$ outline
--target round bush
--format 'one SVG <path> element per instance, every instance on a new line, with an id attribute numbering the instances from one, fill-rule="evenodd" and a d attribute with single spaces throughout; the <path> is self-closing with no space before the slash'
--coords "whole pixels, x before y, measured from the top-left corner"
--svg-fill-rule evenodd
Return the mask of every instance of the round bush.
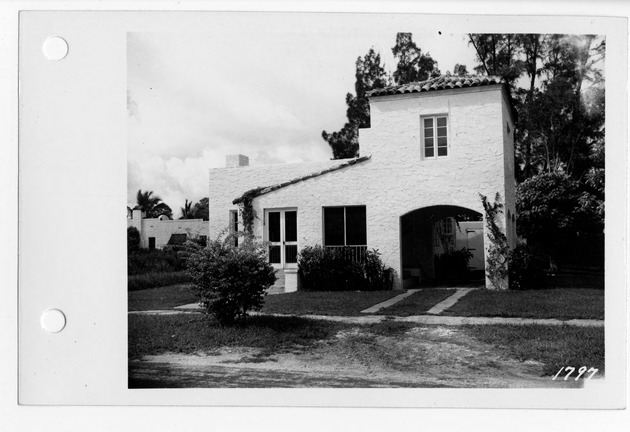
<path id="1" fill-rule="evenodd" d="M 221 325 L 231 325 L 240 319 L 245 319 L 249 310 L 258 310 L 262 307 L 266 290 L 276 282 L 275 270 L 268 261 L 265 248 L 248 240 L 237 247 L 217 240 L 208 242 L 206 249 L 189 242 L 189 248 L 184 255 L 187 263 L 187 270 L 194 284 L 192 290 L 198 297 L 207 314 L 212 314 Z"/>

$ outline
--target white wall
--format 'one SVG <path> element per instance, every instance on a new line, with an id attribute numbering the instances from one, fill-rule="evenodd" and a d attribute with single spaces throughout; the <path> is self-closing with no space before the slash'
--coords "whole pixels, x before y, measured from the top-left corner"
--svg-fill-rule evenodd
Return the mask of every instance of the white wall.
<path id="1" fill-rule="evenodd" d="M 189 238 L 197 236 L 208 236 L 209 232 L 208 222 L 201 219 L 161 220 L 154 218 L 141 219 L 141 228 L 138 228 L 137 220 L 129 219 L 127 222 L 128 227 L 133 226 L 137 228 L 140 232 L 140 248 L 149 248 L 148 237 L 155 237 L 156 241 L 156 248 L 161 249 L 167 244 L 172 234 L 187 234 Z"/>
<path id="2" fill-rule="evenodd" d="M 264 233 L 262 217 L 265 208 L 298 207 L 298 248 L 322 243 L 322 206 L 367 205 L 367 247 L 379 249 L 385 263 L 396 270 L 396 287 L 400 287 L 401 264 L 400 241 L 400 216 L 416 209 L 434 205 L 453 205 L 468 208 L 483 214 L 479 193 L 493 198 L 497 192 L 506 197 L 506 167 L 503 101 L 501 86 L 497 85 L 463 90 L 449 90 L 416 94 L 378 97 L 370 99 L 372 129 L 361 129 L 360 134 L 361 156 L 372 155 L 368 161 L 292 185 L 261 196 L 254 200 L 254 209 L 259 218 L 254 221 L 254 232 L 261 237 Z M 250 188 L 279 183 L 324 167 L 340 163 L 340 161 L 327 161 L 310 166 L 288 165 L 253 168 L 237 168 L 210 170 L 211 236 L 227 225 L 229 209 L 236 208 L 231 201 Z M 420 115 L 449 114 L 449 156 L 438 159 L 422 159 L 420 137 Z"/>

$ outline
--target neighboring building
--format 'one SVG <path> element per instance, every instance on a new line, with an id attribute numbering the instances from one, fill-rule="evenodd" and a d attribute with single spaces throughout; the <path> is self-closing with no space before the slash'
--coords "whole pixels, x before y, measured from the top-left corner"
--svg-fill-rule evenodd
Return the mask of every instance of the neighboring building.
<path id="1" fill-rule="evenodd" d="M 195 237 L 208 237 L 208 222 L 201 219 L 187 219 L 171 220 L 165 215 L 155 218 L 144 218 L 144 213 L 140 210 L 135 209 L 132 214 L 132 218 L 127 220 L 128 227 L 134 227 L 140 232 L 140 247 L 148 249 L 161 249 L 167 245 L 181 245 L 188 239 Z"/>
<path id="2" fill-rule="evenodd" d="M 279 278 L 286 291 L 297 290 L 297 253 L 306 246 L 320 244 L 332 248 L 350 245 L 358 259 L 366 248 L 379 250 L 384 263 L 395 270 L 394 288 L 400 288 L 432 279 L 435 275 L 435 256 L 448 248 L 476 245 L 471 265 L 484 269 L 482 225 L 483 208 L 479 194 L 485 195 L 492 201 L 498 192 L 505 207 L 497 222 L 505 232 L 511 246 L 515 246 L 515 193 L 513 136 L 515 116 L 507 86 L 500 77 L 460 76 L 446 75 L 423 82 L 378 89 L 369 93 L 371 128 L 360 130 L 360 157 L 355 159 L 250 167 L 248 158 L 242 155 L 228 156 L 226 168 L 210 170 L 210 213 L 209 234 L 214 237 L 227 228 L 233 230 L 237 227 L 239 198 L 248 190 L 256 217 L 253 224 L 254 235 L 269 243 L 270 260 L 279 271 Z"/>

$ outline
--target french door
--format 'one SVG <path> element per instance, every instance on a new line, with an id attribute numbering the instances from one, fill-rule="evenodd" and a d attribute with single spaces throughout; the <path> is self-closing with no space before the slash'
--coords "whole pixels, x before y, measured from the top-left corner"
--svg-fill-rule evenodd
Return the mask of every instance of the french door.
<path id="1" fill-rule="evenodd" d="M 265 211 L 266 240 L 269 242 L 269 259 L 274 268 L 297 268 L 297 254 L 298 250 L 297 237 L 297 209 L 274 209 Z"/>

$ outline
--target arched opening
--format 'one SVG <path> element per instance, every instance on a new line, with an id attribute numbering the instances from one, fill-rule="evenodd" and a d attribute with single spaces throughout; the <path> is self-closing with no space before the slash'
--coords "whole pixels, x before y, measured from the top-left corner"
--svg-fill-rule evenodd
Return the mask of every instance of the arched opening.
<path id="1" fill-rule="evenodd" d="M 403 288 L 477 282 L 483 284 L 484 276 L 484 246 L 483 217 L 481 213 L 467 208 L 449 205 L 438 205 L 417 209 L 400 216 L 400 242 Z"/>

